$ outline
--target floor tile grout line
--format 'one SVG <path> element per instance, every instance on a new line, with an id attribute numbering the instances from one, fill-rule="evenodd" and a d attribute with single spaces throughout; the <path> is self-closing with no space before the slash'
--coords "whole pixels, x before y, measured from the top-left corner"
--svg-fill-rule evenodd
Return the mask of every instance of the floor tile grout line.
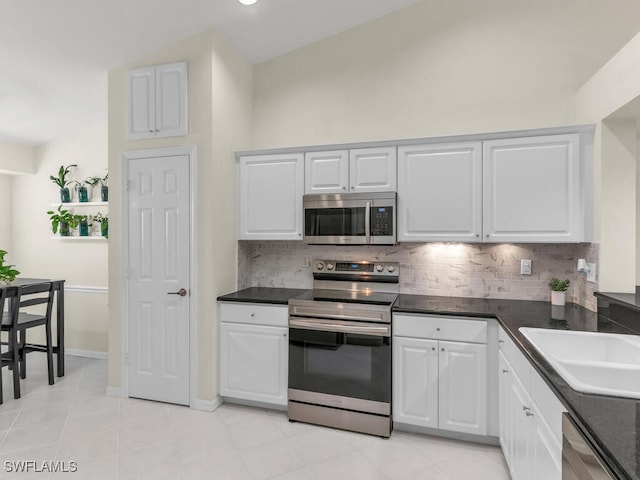
<path id="1" fill-rule="evenodd" d="M 24 398 L 25 399 L 21 407 L 15 417 L 11 423 L 4 436 L 0 442 L 0 449 L 2 449 L 4 443 L 15 426 L 17 420 L 23 412 L 25 407 L 29 400 L 32 392 L 30 392 L 26 395 L 22 396 L 22 389 L 20 398 Z"/>
<path id="2" fill-rule="evenodd" d="M 71 416 L 72 408 L 69 408 L 62 429 L 54 455 L 54 459 L 58 461 L 58 455 L 63 438 L 64 438 L 65 430 L 69 422 Z M 75 385 L 74 390 L 74 394 L 71 403 L 73 405 L 78 395 L 79 383 L 79 379 Z M 82 378 L 81 377 L 87 364 L 84 360 L 82 367 L 82 369 L 78 378 Z M 50 480 L 53 474 L 50 472 L 48 477 Z M 63 378 L 62 376 L 57 378 Z"/>

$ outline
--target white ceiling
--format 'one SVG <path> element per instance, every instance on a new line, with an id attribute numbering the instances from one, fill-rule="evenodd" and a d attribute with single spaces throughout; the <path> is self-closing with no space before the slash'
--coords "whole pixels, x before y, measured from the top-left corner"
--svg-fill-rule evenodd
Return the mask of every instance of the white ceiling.
<path id="1" fill-rule="evenodd" d="M 39 144 L 72 132 L 81 126 L 106 119 L 107 103 L 107 70 L 210 28 L 214 28 L 226 36 L 250 62 L 258 63 L 379 17 L 416 2 L 412 0 L 259 0 L 255 6 L 243 6 L 236 0 L 0 0 L 0 140 L 32 144 Z"/>
<path id="2" fill-rule="evenodd" d="M 418 2 L 428 11 L 430 18 L 451 18 L 451 8 L 460 16 L 491 15 L 501 19 L 500 14 L 515 8 L 522 15 L 535 17 L 560 19 L 553 24 L 565 33 L 555 53 L 541 48 L 540 54 L 551 67 L 559 60 L 564 72 L 577 77 L 574 82 L 577 87 L 599 68 L 640 29 L 640 0 L 517 0 L 346 0 L 259 0 L 255 6 L 243 6 L 236 0 L 0 0 L 0 140 L 36 145 L 71 133 L 86 125 L 107 119 L 107 71 L 200 32 L 212 28 L 224 35 L 251 63 L 259 63 Z"/>

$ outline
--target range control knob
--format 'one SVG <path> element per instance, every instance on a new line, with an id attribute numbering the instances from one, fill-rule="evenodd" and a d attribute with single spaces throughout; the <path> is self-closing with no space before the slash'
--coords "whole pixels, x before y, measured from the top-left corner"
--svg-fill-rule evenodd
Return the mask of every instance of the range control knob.
<path id="1" fill-rule="evenodd" d="M 375 266 L 377 272 L 382 272 L 384 270 L 384 266 L 380 264 L 378 264 L 377 266 L 376 264 L 376 268 Z"/>
<path id="2" fill-rule="evenodd" d="M 327 269 L 329 270 L 333 270 L 334 268 L 334 264 L 330 263 L 327 264 Z"/>
<path id="3" fill-rule="evenodd" d="M 389 273 L 393 273 L 395 270 L 395 266 L 393 265 L 389 265 L 387 266 L 387 270 Z"/>
<path id="4" fill-rule="evenodd" d="M 316 269 L 319 270 L 323 270 L 324 266 L 324 264 L 319 262 L 319 263 L 316 264 Z"/>

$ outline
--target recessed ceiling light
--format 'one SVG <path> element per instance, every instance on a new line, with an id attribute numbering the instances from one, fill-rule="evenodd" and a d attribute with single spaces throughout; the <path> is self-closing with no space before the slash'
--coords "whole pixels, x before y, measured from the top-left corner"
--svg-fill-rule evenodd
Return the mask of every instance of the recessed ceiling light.
<path id="1" fill-rule="evenodd" d="M 256 0 L 239 0 L 240 3 L 244 5 L 252 5 L 256 3 L 258 1 Z"/>

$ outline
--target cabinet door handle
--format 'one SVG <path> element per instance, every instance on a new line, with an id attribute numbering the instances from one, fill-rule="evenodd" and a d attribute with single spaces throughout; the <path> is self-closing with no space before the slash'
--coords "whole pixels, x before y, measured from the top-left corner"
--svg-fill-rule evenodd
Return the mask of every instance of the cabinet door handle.
<path id="1" fill-rule="evenodd" d="M 509 371 L 505 369 L 503 369 L 502 372 L 504 374 L 508 373 Z"/>
<path id="2" fill-rule="evenodd" d="M 531 408 L 523 405 L 522 407 L 523 411 L 525 411 L 526 412 L 531 410 Z"/>
<path id="3" fill-rule="evenodd" d="M 534 413 L 528 411 L 524 413 L 526 414 L 525 415 L 528 417 L 530 417 L 534 416 Z"/>

